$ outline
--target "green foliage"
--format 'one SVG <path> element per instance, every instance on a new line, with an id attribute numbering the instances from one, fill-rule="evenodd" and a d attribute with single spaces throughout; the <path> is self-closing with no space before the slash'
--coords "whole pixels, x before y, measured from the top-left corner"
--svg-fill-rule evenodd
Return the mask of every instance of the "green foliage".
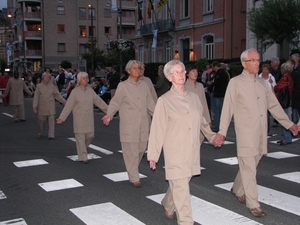
<path id="1" fill-rule="evenodd" d="M 60 64 L 62 68 L 67 69 L 68 68 L 72 68 L 72 63 L 71 62 L 67 60 L 63 60 Z"/>
<path id="2" fill-rule="evenodd" d="M 120 53 L 122 56 L 122 62 L 124 66 L 129 60 L 131 60 L 135 59 L 135 47 L 134 42 L 130 40 L 119 39 L 117 40 L 111 40 L 108 42 L 109 56 L 114 59 L 112 60 L 118 62 L 115 64 L 119 64 L 121 63 L 120 58 Z"/>
<path id="3" fill-rule="evenodd" d="M 300 21 L 300 0 L 263 0 L 263 4 L 261 8 L 253 8 L 248 17 L 248 28 L 255 34 L 258 39 L 262 40 L 263 46 L 266 48 L 270 46 L 275 43 L 282 45 L 285 40 L 291 44 L 296 46 L 298 45 L 299 27 L 298 21 Z"/>
<path id="4" fill-rule="evenodd" d="M 200 71 L 204 71 L 206 69 L 206 65 L 210 64 L 209 63 L 207 58 L 202 58 L 198 60 L 197 60 L 195 64 L 197 67 L 199 72 Z"/>

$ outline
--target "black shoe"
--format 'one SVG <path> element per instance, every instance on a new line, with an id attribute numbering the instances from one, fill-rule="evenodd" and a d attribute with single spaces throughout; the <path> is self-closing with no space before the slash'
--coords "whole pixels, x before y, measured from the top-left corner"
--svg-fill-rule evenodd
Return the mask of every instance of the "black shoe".
<path id="1" fill-rule="evenodd" d="M 279 143 L 280 147 L 281 146 L 287 145 L 292 143 L 293 142 L 289 142 L 280 141 L 276 143 Z"/>
<path id="2" fill-rule="evenodd" d="M 26 120 L 24 119 L 20 119 L 21 122 L 26 122 Z"/>

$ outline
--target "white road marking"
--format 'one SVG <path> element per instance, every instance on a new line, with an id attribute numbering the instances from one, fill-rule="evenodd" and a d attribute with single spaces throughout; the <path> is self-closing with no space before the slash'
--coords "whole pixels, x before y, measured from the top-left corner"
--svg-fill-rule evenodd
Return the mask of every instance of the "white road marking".
<path id="1" fill-rule="evenodd" d="M 270 143 L 277 144 L 278 146 L 278 143 L 277 142 L 281 140 L 273 140 L 275 141 L 270 141 Z M 294 142 L 300 139 L 300 138 L 296 138 L 292 139 L 292 142 Z"/>
<path id="2" fill-rule="evenodd" d="M 223 144 L 224 145 L 235 144 L 235 142 L 226 141 L 226 139 Z M 211 145 L 213 145 L 213 144 L 207 141 L 204 141 L 203 143 Z"/>
<path id="3" fill-rule="evenodd" d="M 127 172 L 120 172 L 118 173 L 117 173 L 106 174 L 102 175 L 109 179 L 115 182 L 125 181 L 129 180 Z M 139 177 L 142 178 L 146 178 L 148 177 L 142 174 L 139 174 Z"/>
<path id="4" fill-rule="evenodd" d="M 27 224 L 23 218 L 20 218 L 16 219 L 5 221 L 0 222 L 0 225 L 27 225 Z"/>
<path id="5" fill-rule="evenodd" d="M 35 166 L 49 164 L 48 162 L 42 159 L 35 159 L 33 160 L 29 160 L 21 161 L 13 162 L 15 166 L 20 167 L 24 167 Z"/>
<path id="6" fill-rule="evenodd" d="M 295 196 L 291 195 L 278 191 L 265 187 L 258 185 L 259 201 L 263 203 L 271 206 L 285 211 L 300 216 L 300 206 L 299 208 L 300 202 L 300 198 Z M 216 185 L 215 186 L 225 190 L 230 191 L 231 188 L 233 184 L 232 182 L 228 183 L 227 183 Z"/>
<path id="7" fill-rule="evenodd" d="M 298 157 L 299 155 L 288 153 L 280 151 L 277 152 L 275 152 L 269 153 L 265 156 L 277 159 L 289 158 L 294 157 Z"/>
<path id="8" fill-rule="evenodd" d="M 88 147 L 101 152 L 107 155 L 113 154 L 114 153 L 110 151 L 100 147 L 96 146 L 92 144 L 91 143 Z M 70 140 L 76 142 L 76 139 L 74 138 L 67 138 Z"/>
<path id="9" fill-rule="evenodd" d="M 87 155 L 87 159 L 89 160 L 96 159 L 102 158 L 101 157 L 96 155 L 92 153 L 88 153 Z M 72 156 L 68 156 L 66 157 L 74 161 L 78 161 L 78 155 L 70 155 Z"/>
<path id="10" fill-rule="evenodd" d="M 82 187 L 83 185 L 77 181 L 73 179 L 67 179 L 63 180 L 54 181 L 50 182 L 40 183 L 38 185 L 46 191 L 48 191 L 47 192 L 60 190 L 73 188 Z"/>
<path id="11" fill-rule="evenodd" d="M 215 161 L 223 163 L 230 165 L 238 165 L 238 162 L 237 157 L 228 157 L 230 158 L 225 158 L 215 159 Z"/>
<path id="12" fill-rule="evenodd" d="M 273 176 L 276 177 L 287 180 L 292 182 L 299 183 L 300 185 L 300 173 L 298 170 L 297 172 L 293 172 L 281 174 L 275 175 Z"/>
<path id="13" fill-rule="evenodd" d="M 6 199 L 7 198 L 3 191 L 0 190 L 0 199 Z"/>
<path id="14" fill-rule="evenodd" d="M 7 116 L 13 118 L 13 115 L 6 113 L 2 113 L 2 114 Z"/>
<path id="15" fill-rule="evenodd" d="M 225 224 L 236 225 L 240 224 L 247 225 L 257 225 L 261 224 L 248 218 L 231 211 L 209 202 L 194 196 L 191 196 L 191 201 L 193 216 L 194 221 L 202 225 L 216 225 Z M 161 200 L 162 200 L 165 194 L 156 194 L 158 195 L 147 196 L 148 199 L 150 199 L 159 204 L 161 204 Z M 162 213 L 164 213 L 163 209 L 162 208 Z"/>
<path id="16" fill-rule="evenodd" d="M 129 214 L 112 203 L 111 202 L 107 202 L 107 203 L 98 204 L 87 206 L 70 209 L 70 211 L 86 224 L 89 225 L 121 225 L 125 224 L 136 225 L 143 225 L 145 224 L 133 217 Z"/>

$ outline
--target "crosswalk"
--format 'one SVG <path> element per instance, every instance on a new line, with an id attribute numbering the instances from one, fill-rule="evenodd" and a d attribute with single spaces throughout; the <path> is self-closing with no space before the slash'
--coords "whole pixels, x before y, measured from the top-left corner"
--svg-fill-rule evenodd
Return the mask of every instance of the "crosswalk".
<path id="1" fill-rule="evenodd" d="M 132 216 L 119 206 L 111 202 L 98 203 L 100 204 L 88 205 L 80 207 L 70 208 L 69 211 L 85 224 L 91 225 L 95 224 L 112 225 L 121 224 L 140 225 L 145 223 Z M 250 225 L 255 225 L 262 224 L 252 219 L 250 215 L 246 217 L 235 212 L 212 203 L 191 194 L 191 202 L 193 210 L 193 217 L 196 222 L 202 225 L 218 225 L 222 224 L 235 225 L 241 224 Z M 300 198 L 292 195 L 259 185 L 258 188 L 260 202 L 273 207 L 293 214 L 300 217 Z M 66 179 L 46 181 L 36 184 L 46 192 L 65 191 L 72 189 L 85 188 L 85 184 L 78 181 L 70 177 Z M 14 166 L 20 169 L 27 167 L 37 167 L 44 166 L 50 163 L 40 157 L 39 159 L 35 159 L 13 162 Z M 281 179 L 287 182 L 292 182 L 300 184 L 300 171 L 272 175 L 275 179 Z M 107 156 L 115 154 L 111 151 L 91 144 L 89 147 L 97 152 L 95 153 L 88 153 L 88 160 L 97 160 L 101 159 L 101 153 Z M 121 182 L 128 181 L 128 177 L 126 171 L 104 174 L 103 177 L 114 182 Z M 279 151 L 265 155 L 276 160 L 281 160 L 296 157 L 300 155 Z M 26 218 L 7 218 L 8 220 L 4 221 L 0 221 L 0 225 L 26 225 Z M 213 159 L 217 162 L 230 166 L 238 164 L 236 157 L 229 157 Z M 147 200 L 160 204 L 165 193 L 156 193 L 156 194 L 145 196 Z M 229 191 L 232 186 L 232 182 L 228 182 L 214 185 L 221 191 Z M 9 200 L 3 191 L 0 190 L 0 201 Z M 78 161 L 77 155 L 67 155 L 67 159 L 74 161 Z M 140 179 L 148 179 L 146 175 L 140 173 Z M 75 141 L 75 138 L 69 138 L 70 141 Z M 117 154 L 122 153 L 121 149 Z"/>

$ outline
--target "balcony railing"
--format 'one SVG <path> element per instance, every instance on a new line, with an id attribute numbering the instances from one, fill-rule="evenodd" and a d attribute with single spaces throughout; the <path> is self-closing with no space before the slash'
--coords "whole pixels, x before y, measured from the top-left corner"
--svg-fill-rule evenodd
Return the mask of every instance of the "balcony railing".
<path id="1" fill-rule="evenodd" d="M 131 25 L 135 25 L 135 19 L 132 17 L 122 17 L 122 25 L 130 24 Z M 118 16 L 118 21 L 117 19 L 118 22 L 118 26 L 120 23 L 120 19 Z"/>
<path id="2" fill-rule="evenodd" d="M 42 36 L 42 32 L 40 31 L 26 31 L 24 32 L 25 38 L 41 38 Z"/>
<path id="3" fill-rule="evenodd" d="M 41 19 L 41 13 L 39 12 L 25 12 L 24 18 L 25 20 L 28 19 Z"/>
<path id="4" fill-rule="evenodd" d="M 158 30 L 158 32 L 168 31 L 170 30 L 174 30 L 175 28 L 175 20 L 169 19 L 167 20 L 159 21 L 157 22 L 144 25 L 143 24 L 140 28 L 140 34 L 143 35 L 148 35 L 153 34 L 153 30 Z"/>
<path id="5" fill-rule="evenodd" d="M 26 50 L 25 53 L 25 58 L 36 57 L 42 57 L 42 50 Z M 22 51 L 18 51 L 14 52 L 14 58 L 24 58 L 24 50 L 20 50 Z"/>

